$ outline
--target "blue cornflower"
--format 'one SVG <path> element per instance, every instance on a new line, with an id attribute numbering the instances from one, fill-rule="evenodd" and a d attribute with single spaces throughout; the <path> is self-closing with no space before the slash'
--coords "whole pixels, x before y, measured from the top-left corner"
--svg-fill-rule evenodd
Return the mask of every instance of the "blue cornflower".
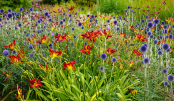
<path id="1" fill-rule="evenodd" d="M 4 57 L 5 56 L 9 55 L 9 51 L 8 50 L 4 50 L 3 53 Z"/>
<path id="2" fill-rule="evenodd" d="M 100 57 L 103 61 L 104 60 L 108 57 L 107 56 L 104 52 L 103 55 L 102 53 Z"/>

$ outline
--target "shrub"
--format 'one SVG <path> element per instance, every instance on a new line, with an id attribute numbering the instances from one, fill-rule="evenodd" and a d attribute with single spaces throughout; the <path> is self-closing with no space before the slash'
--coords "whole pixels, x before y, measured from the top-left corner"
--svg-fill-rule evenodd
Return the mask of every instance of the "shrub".
<path id="1" fill-rule="evenodd" d="M 23 7 L 21 8 L 30 7 L 31 7 L 32 3 L 32 0 L 3 0 L 1 1 L 0 2 L 0 8 L 5 10 L 6 12 L 8 8 L 11 8 L 13 10 L 17 8 Z"/>

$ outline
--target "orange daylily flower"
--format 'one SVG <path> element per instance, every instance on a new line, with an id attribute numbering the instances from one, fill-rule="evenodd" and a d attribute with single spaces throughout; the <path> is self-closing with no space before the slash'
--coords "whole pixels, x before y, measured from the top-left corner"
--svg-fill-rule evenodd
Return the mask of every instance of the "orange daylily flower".
<path id="1" fill-rule="evenodd" d="M 69 11 L 71 14 L 74 8 L 74 6 L 72 6 L 69 10 Z"/>
<path id="2" fill-rule="evenodd" d="M 18 95 L 15 94 L 15 97 L 18 99 L 24 99 L 24 95 L 22 95 L 22 91 L 18 85 L 17 83 L 17 87 Z"/>
<path id="3" fill-rule="evenodd" d="M 50 47 L 50 50 L 49 48 L 50 56 L 54 57 L 53 58 L 58 56 L 62 56 L 62 52 L 60 51 L 52 50 Z"/>
<path id="4" fill-rule="evenodd" d="M 23 62 L 21 59 L 20 55 L 18 54 L 17 56 L 13 55 L 8 57 L 12 60 L 10 62 L 13 64 L 17 65 Z"/>
<path id="5" fill-rule="evenodd" d="M 136 40 L 143 41 L 141 42 L 147 41 L 146 37 L 146 33 L 145 35 L 142 35 L 139 33 L 135 35 L 138 35 L 136 36 Z"/>
<path id="6" fill-rule="evenodd" d="M 38 80 L 34 79 L 32 80 L 28 79 L 29 82 L 30 80 L 31 86 L 30 84 L 30 88 L 35 87 L 37 89 L 40 87 L 38 86 L 42 86 L 41 81 L 39 78 Z"/>
<path id="7" fill-rule="evenodd" d="M 7 70 L 1 72 L 7 76 L 7 77 L 11 77 L 11 73 L 7 74 L 6 71 Z"/>
<path id="8" fill-rule="evenodd" d="M 110 46 L 109 48 L 108 46 L 107 52 L 111 55 L 117 51 L 114 49 L 111 50 Z"/>
<path id="9" fill-rule="evenodd" d="M 73 62 L 69 62 L 67 65 L 64 61 L 63 66 L 64 64 L 63 69 L 67 68 L 69 70 L 75 70 L 75 65 L 74 67 L 75 61 L 75 59 Z"/>
<path id="10" fill-rule="evenodd" d="M 60 35 L 60 34 L 57 36 L 55 36 L 55 39 L 57 39 L 57 41 L 61 41 L 66 40 L 66 36 L 64 35 Z"/>
<path id="11" fill-rule="evenodd" d="M 46 43 L 46 38 L 47 38 L 44 34 L 43 37 L 37 41 L 35 42 L 38 43 Z"/>
<path id="12" fill-rule="evenodd" d="M 112 33 L 109 28 L 108 32 L 107 33 L 105 29 L 101 32 L 104 34 L 107 40 L 109 37 L 112 37 L 112 35 L 109 35 Z"/>
<path id="13" fill-rule="evenodd" d="M 13 40 L 13 42 L 8 45 L 10 46 L 3 46 L 6 48 L 11 48 L 9 49 L 14 50 L 13 44 L 16 46 L 15 40 Z"/>
<path id="14" fill-rule="evenodd" d="M 121 31 L 120 35 L 122 36 L 126 36 L 126 33 L 123 32 L 123 34 Z"/>
<path id="15" fill-rule="evenodd" d="M 84 48 L 80 50 L 82 52 L 80 53 L 85 53 L 90 54 L 90 50 L 92 50 L 93 46 L 90 45 L 86 46 L 88 45 L 84 45 Z"/>
<path id="16" fill-rule="evenodd" d="M 133 52 L 136 56 L 140 56 L 141 55 L 142 57 L 143 54 L 137 49 L 138 50 L 133 50 Z"/>
<path id="17" fill-rule="evenodd" d="M 129 64 L 130 68 L 133 64 L 133 61 L 131 60 Z"/>
<path id="18" fill-rule="evenodd" d="M 39 65 L 39 66 L 41 69 L 46 70 L 52 70 L 51 66 L 48 66 L 46 62 L 45 61 L 45 66 L 47 67 L 42 66 L 41 62 Z"/>

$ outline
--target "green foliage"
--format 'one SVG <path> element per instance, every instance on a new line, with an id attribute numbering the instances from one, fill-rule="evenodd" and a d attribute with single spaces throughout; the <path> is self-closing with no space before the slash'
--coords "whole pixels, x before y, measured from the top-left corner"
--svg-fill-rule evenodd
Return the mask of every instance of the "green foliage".
<path id="1" fill-rule="evenodd" d="M 11 8 L 13 10 L 17 9 L 15 8 L 20 8 L 20 7 L 24 8 L 27 7 L 31 7 L 32 3 L 32 0 L 0 0 L 0 7 L 6 11 L 7 11 L 7 9 Z"/>
<path id="2" fill-rule="evenodd" d="M 99 10 L 101 13 L 105 13 L 110 14 L 108 13 L 113 13 L 113 12 L 117 14 L 121 14 L 124 13 L 124 10 L 126 7 L 122 1 L 116 0 L 101 0 L 96 4 L 98 4 Z"/>

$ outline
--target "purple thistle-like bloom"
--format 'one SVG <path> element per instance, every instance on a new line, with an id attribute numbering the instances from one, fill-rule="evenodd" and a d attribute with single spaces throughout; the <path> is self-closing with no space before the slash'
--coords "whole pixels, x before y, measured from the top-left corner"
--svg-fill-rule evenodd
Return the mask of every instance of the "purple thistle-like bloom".
<path id="1" fill-rule="evenodd" d="M 116 25 L 117 23 L 116 19 L 115 21 L 112 22 Z"/>
<path id="2" fill-rule="evenodd" d="M 61 26 L 63 23 L 63 21 L 60 21 Z"/>
<path id="3" fill-rule="evenodd" d="M 172 50 L 170 48 L 166 50 L 166 52 L 170 52 Z"/>
<path id="4" fill-rule="evenodd" d="M 20 23 L 17 25 L 20 27 L 23 25 Z"/>
<path id="5" fill-rule="evenodd" d="M 160 49 L 158 52 L 158 55 L 162 55 L 163 53 Z"/>
<path id="6" fill-rule="evenodd" d="M 148 22 L 147 25 L 148 28 L 153 28 L 153 23 L 152 22 Z"/>
<path id="7" fill-rule="evenodd" d="M 166 30 L 165 28 L 162 32 L 163 34 L 167 34 L 168 32 L 167 28 Z"/>
<path id="8" fill-rule="evenodd" d="M 79 27 L 83 25 L 82 24 L 80 21 L 78 24 Z"/>
<path id="9" fill-rule="evenodd" d="M 169 85 L 168 81 L 164 81 L 164 86 L 168 86 Z"/>
<path id="10" fill-rule="evenodd" d="M 4 50 L 3 53 L 4 57 L 5 56 L 9 55 L 9 51 L 8 50 Z"/>
<path id="11" fill-rule="evenodd" d="M 112 58 L 112 62 L 116 62 L 118 60 L 116 58 Z"/>
<path id="12" fill-rule="evenodd" d="M 99 71 L 103 71 L 104 69 L 105 68 L 101 66 L 99 69 L 101 70 Z"/>
<path id="13" fill-rule="evenodd" d="M 169 39 L 173 39 L 173 35 L 171 33 L 169 36 Z"/>
<path id="14" fill-rule="evenodd" d="M 153 43 L 156 44 L 158 43 L 158 40 L 154 40 Z"/>
<path id="15" fill-rule="evenodd" d="M 4 13 L 4 9 L 0 9 L 0 13 Z"/>
<path id="16" fill-rule="evenodd" d="M 103 55 L 102 53 L 100 57 L 103 61 L 104 60 L 108 57 L 107 56 L 104 52 Z"/>
<path id="17" fill-rule="evenodd" d="M 111 20 L 107 20 L 107 23 L 111 22 L 109 21 Z"/>
<path id="18" fill-rule="evenodd" d="M 162 73 L 166 74 L 168 72 L 167 69 L 163 69 L 162 72 Z"/>
<path id="19" fill-rule="evenodd" d="M 30 57 L 34 57 L 34 54 L 30 54 Z"/>
<path id="20" fill-rule="evenodd" d="M 50 13 L 46 12 L 43 14 L 47 17 L 49 14 Z"/>
<path id="21" fill-rule="evenodd" d="M 163 25 L 166 23 L 163 21 L 160 23 Z"/>
<path id="22" fill-rule="evenodd" d="M 143 62 L 144 64 L 148 64 L 149 63 L 149 59 L 148 58 L 144 58 Z"/>
<path id="23" fill-rule="evenodd" d="M 150 37 L 152 34 L 152 32 L 148 31 L 147 33 L 147 37 Z"/>
<path id="24" fill-rule="evenodd" d="M 140 51 L 144 53 L 147 51 L 147 47 L 144 45 L 143 44 L 140 48 Z"/>
<path id="25" fill-rule="evenodd" d="M 11 13 L 13 11 L 10 9 L 8 9 L 8 12 Z"/>
<path id="26" fill-rule="evenodd" d="M 164 37 L 160 35 L 159 38 L 160 39 L 162 39 Z"/>
<path id="27" fill-rule="evenodd" d="M 165 50 L 169 49 L 171 47 L 167 44 L 163 44 L 162 48 Z"/>
<path id="28" fill-rule="evenodd" d="M 19 12 L 20 10 L 22 13 L 23 9 L 24 8 L 19 8 Z"/>
<path id="29" fill-rule="evenodd" d="M 7 17 L 9 18 L 9 19 L 13 17 L 12 13 L 8 13 Z"/>
<path id="30" fill-rule="evenodd" d="M 35 47 L 31 44 L 29 44 L 28 47 L 29 49 L 33 49 Z"/>
<path id="31" fill-rule="evenodd" d="M 169 81 L 174 81 L 174 76 L 170 74 L 170 76 L 169 74 L 167 78 L 168 80 Z"/>
<path id="32" fill-rule="evenodd" d="M 28 9 L 31 11 L 33 11 L 33 8 Z"/>
<path id="33" fill-rule="evenodd" d="M 128 6 L 127 9 L 130 9 L 132 7 Z"/>
<path id="34" fill-rule="evenodd" d="M 169 27 L 167 25 L 163 25 L 163 28 L 166 29 Z"/>
<path id="35" fill-rule="evenodd" d="M 155 19 L 154 22 L 154 24 L 159 24 L 160 23 L 159 19 Z"/>
<path id="36" fill-rule="evenodd" d="M 153 33 L 150 37 L 152 40 L 154 37 Z"/>

